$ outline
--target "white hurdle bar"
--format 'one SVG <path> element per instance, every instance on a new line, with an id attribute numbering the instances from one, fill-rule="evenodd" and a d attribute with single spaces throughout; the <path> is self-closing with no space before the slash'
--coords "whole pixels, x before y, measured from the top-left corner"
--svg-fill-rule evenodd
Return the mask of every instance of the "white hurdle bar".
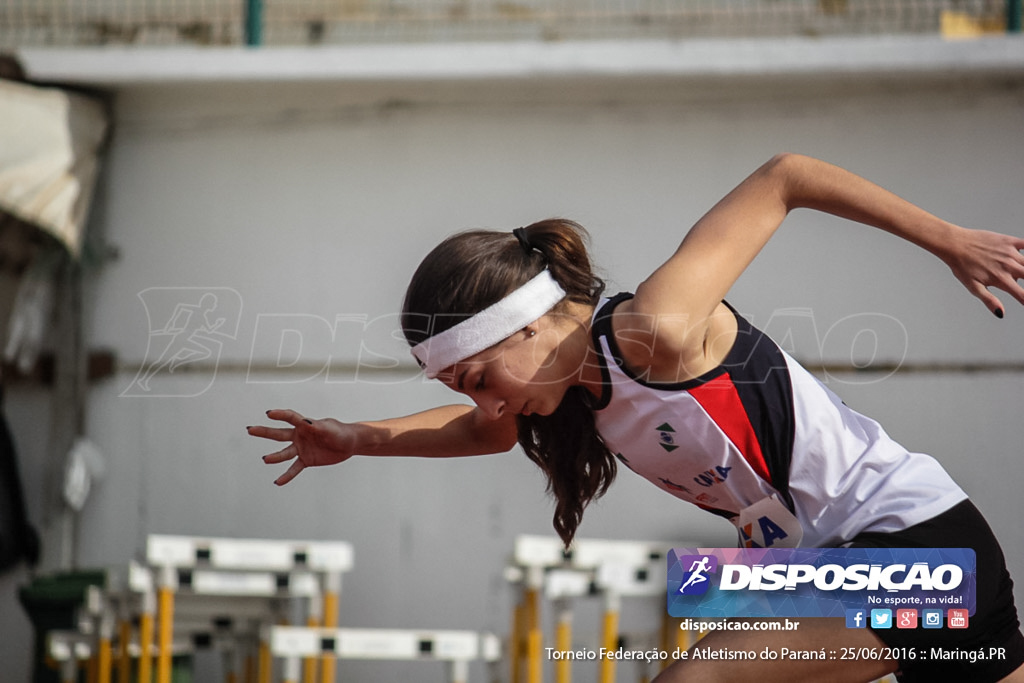
<path id="1" fill-rule="evenodd" d="M 449 683 L 468 683 L 469 665 L 473 660 L 496 661 L 500 658 L 500 648 L 497 638 L 491 635 L 481 635 L 471 631 L 320 628 L 273 626 L 269 629 L 270 652 L 273 657 L 284 659 L 284 683 L 298 683 L 299 661 L 313 657 L 327 657 L 342 659 L 441 661 L 448 663 Z"/>

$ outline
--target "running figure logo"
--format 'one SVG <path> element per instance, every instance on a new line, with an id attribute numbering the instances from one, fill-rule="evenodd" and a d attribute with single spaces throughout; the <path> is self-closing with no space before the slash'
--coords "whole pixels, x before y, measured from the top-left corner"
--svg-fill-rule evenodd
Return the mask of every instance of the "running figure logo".
<path id="1" fill-rule="evenodd" d="M 706 593 L 710 585 L 709 575 L 717 572 L 717 557 L 713 555 L 692 555 L 679 558 L 680 567 L 688 567 L 678 593 L 684 595 L 700 595 Z"/>
<path id="2" fill-rule="evenodd" d="M 120 396 L 198 396 L 212 385 L 224 343 L 237 338 L 241 314 L 241 296 L 236 290 L 227 288 L 150 288 L 139 293 L 148 318 L 148 340 L 145 358 L 132 382 Z M 185 388 L 161 382 L 158 378 L 172 374 L 186 366 L 195 371 L 198 382 Z"/>

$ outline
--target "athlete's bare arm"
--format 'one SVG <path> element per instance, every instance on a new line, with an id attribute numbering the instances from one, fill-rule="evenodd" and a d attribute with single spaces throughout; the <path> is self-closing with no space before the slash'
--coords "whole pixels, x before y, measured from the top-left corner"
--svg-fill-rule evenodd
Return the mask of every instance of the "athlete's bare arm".
<path id="1" fill-rule="evenodd" d="M 735 334 L 733 316 L 723 315 L 721 300 L 791 211 L 798 208 L 810 208 L 882 229 L 924 248 L 943 260 L 968 290 L 1000 317 L 1004 307 L 988 288 L 1002 289 L 1024 305 L 1024 290 L 1017 281 L 1024 277 L 1024 238 L 960 227 L 941 219 L 861 177 L 830 164 L 801 155 L 785 154 L 775 157 L 743 181 L 695 224 L 672 256 L 637 288 L 636 296 L 616 309 L 616 329 L 624 330 L 623 351 L 632 370 L 673 381 L 696 375 L 721 361 L 721 354 L 731 345 L 714 343 Z"/>
<path id="2" fill-rule="evenodd" d="M 294 460 L 286 472 L 275 481 L 278 485 L 286 484 L 307 467 L 338 464 L 356 455 L 383 456 L 453 457 L 507 452 L 516 442 L 516 425 L 514 416 L 495 420 L 485 417 L 477 407 L 464 405 L 447 405 L 408 416 L 368 422 L 344 423 L 334 419 L 309 419 L 292 410 L 272 410 L 267 412 L 268 418 L 288 423 L 287 427 L 252 426 L 247 428 L 250 435 L 288 443 L 287 447 L 263 457 L 267 464 L 278 464 Z"/>

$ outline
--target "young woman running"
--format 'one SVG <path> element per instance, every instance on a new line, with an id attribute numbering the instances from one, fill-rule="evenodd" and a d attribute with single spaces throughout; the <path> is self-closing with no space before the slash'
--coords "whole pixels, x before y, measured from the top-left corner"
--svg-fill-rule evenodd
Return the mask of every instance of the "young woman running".
<path id="1" fill-rule="evenodd" d="M 567 220 L 547 220 L 508 233 L 473 231 L 447 238 L 422 261 L 408 289 L 402 319 L 404 333 L 426 375 L 471 398 L 476 406 L 448 405 L 405 417 L 357 423 L 309 419 L 287 409 L 267 412 L 288 427 L 249 427 L 249 434 L 288 444 L 263 460 L 273 464 L 293 462 L 275 483 L 286 484 L 307 467 L 341 463 L 354 455 L 461 456 L 505 452 L 518 443 L 546 475 L 555 500 L 554 528 L 568 545 L 589 502 L 607 491 L 619 462 L 674 495 L 733 521 L 740 530 L 751 516 L 772 520 L 755 542 L 763 546 L 971 547 L 977 551 L 977 609 L 968 629 L 932 631 L 847 629 L 843 620 L 805 619 L 797 631 L 717 631 L 700 644 L 736 650 L 764 647 L 803 649 L 924 645 L 971 650 L 1005 647 L 1003 659 L 933 663 L 921 660 L 752 662 L 682 660 L 661 673 L 657 681 L 868 681 L 896 671 L 906 681 L 1024 681 L 1024 646 L 1003 555 L 985 520 L 934 458 L 901 448 L 873 421 L 850 409 L 724 301 L 724 296 L 792 209 L 807 207 L 886 230 L 931 252 L 996 316 L 1003 317 L 1003 304 L 988 289 L 999 288 L 1024 305 L 1024 239 L 955 226 L 840 168 L 798 154 L 773 157 L 694 224 L 675 253 L 631 293 L 604 299 L 604 283 L 592 273 L 581 226 Z M 703 474 L 714 482 L 713 489 L 692 485 Z"/>

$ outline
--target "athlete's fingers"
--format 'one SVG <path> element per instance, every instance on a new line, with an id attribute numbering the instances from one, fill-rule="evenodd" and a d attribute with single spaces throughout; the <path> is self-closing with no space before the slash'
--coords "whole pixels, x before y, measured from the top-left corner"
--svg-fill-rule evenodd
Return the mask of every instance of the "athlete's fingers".
<path id="1" fill-rule="evenodd" d="M 994 285 L 1010 294 L 1018 302 L 1024 305 L 1024 290 L 1019 283 L 1024 277 L 1024 255 L 1022 251 L 1024 247 L 1024 237 L 1020 238 L 1011 238 L 1010 245 L 1014 251 L 1009 255 L 1011 257 L 1001 262 L 1001 272 L 996 275 L 996 281 Z"/>
<path id="2" fill-rule="evenodd" d="M 1007 277 L 1001 288 L 1012 296 L 1018 302 L 1024 305 L 1024 288 L 1019 284 L 1019 280 L 1024 279 L 1024 267 L 1021 272 L 1015 273 Z"/>
<path id="3" fill-rule="evenodd" d="M 270 419 L 284 421 L 296 427 L 308 422 L 303 416 L 294 410 L 284 409 L 273 409 L 267 411 L 267 415 Z"/>
<path id="4" fill-rule="evenodd" d="M 996 316 L 1002 318 L 1004 313 L 1002 304 L 998 298 L 994 295 L 983 285 L 979 282 L 975 281 L 968 288 L 970 292 L 980 300 Z"/>
<path id="5" fill-rule="evenodd" d="M 305 467 L 304 463 L 300 460 L 296 459 L 284 474 L 283 474 L 276 479 L 274 483 L 279 486 L 283 486 L 295 478 Z"/>
<path id="6" fill-rule="evenodd" d="M 294 458 L 298 455 L 298 451 L 294 444 L 292 444 L 281 450 L 263 457 L 264 464 L 277 464 L 282 463 Z"/>
<path id="7" fill-rule="evenodd" d="M 1007 272 L 1006 276 L 1008 281 L 1008 285 L 1012 293 L 1016 296 L 1016 291 L 1021 290 L 1020 281 L 1024 279 L 1024 254 L 1018 252 L 1015 261 L 1007 266 Z"/>
<path id="8" fill-rule="evenodd" d="M 251 426 L 247 428 L 248 435 L 264 438 L 276 441 L 292 441 L 294 436 L 294 428 L 278 428 L 262 426 Z"/>

